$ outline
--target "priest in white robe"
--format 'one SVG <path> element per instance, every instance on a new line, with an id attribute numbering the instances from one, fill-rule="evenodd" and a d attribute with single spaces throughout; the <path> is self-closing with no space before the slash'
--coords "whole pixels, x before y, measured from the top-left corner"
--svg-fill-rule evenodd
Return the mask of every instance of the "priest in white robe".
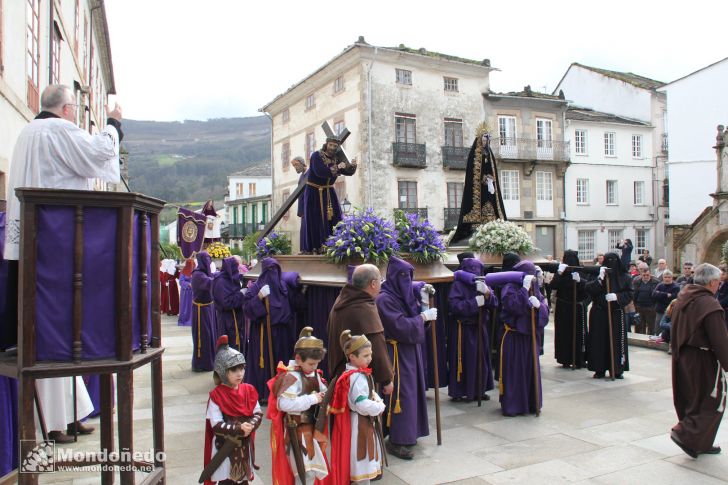
<path id="1" fill-rule="evenodd" d="M 9 172 L 5 252 L 4 257 L 16 265 L 19 258 L 20 228 L 20 203 L 15 194 L 15 189 L 21 187 L 89 190 L 93 188 L 93 179 L 116 183 L 120 182 L 119 145 L 121 137 L 121 108 L 117 105 L 109 111 L 107 124 L 99 134 L 92 135 L 76 125 L 77 102 L 72 88 L 62 85 L 51 85 L 44 90 L 41 97 L 41 113 L 23 129 L 18 138 L 14 150 Z M 76 430 L 81 433 L 91 433 L 93 428 L 74 421 L 73 406 L 73 377 L 37 380 L 37 389 L 50 439 L 63 443 L 73 440 L 64 432 Z M 80 377 L 76 377 L 77 419 L 82 419 L 93 411 L 93 406 L 83 381 Z M 4 324 L 16 326 L 17 319 Z M 8 302 L 17 302 L 17 295 Z"/>

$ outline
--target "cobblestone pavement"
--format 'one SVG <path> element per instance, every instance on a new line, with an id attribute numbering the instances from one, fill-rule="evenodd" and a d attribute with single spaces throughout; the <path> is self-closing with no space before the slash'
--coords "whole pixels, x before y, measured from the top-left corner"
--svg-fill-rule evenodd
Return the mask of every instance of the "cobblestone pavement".
<path id="1" fill-rule="evenodd" d="M 553 323 L 546 331 L 546 353 L 541 361 L 543 378 L 544 406 L 540 417 L 533 416 L 509 418 L 501 415 L 496 391 L 489 392 L 491 399 L 478 408 L 475 403 L 451 403 L 444 388 L 441 394 L 442 405 L 443 445 L 436 446 L 434 423 L 434 391 L 428 393 L 431 436 L 421 439 L 416 447 L 414 461 L 405 461 L 392 457 L 381 484 L 415 484 L 456 483 L 461 484 L 540 483 L 655 484 L 724 483 L 728 478 L 728 453 L 691 459 L 670 441 L 668 432 L 676 420 L 672 402 L 669 355 L 662 351 L 638 347 L 630 348 L 630 370 L 622 381 L 594 380 L 588 371 L 562 369 L 553 358 Z M 190 372 L 191 340 L 189 328 L 177 327 L 176 318 L 164 316 L 163 320 L 165 435 L 169 484 L 195 484 L 202 468 L 204 417 L 208 393 L 213 385 L 210 373 Z M 136 370 L 134 394 L 135 446 L 138 451 L 151 448 L 151 400 L 149 367 Z M 257 463 L 261 466 L 255 484 L 272 484 L 267 421 L 257 434 Z M 44 475 L 40 483 L 84 485 L 100 483 L 98 473 L 81 472 Z M 81 438 L 77 446 L 81 451 L 98 448 L 98 433 Z M 717 443 L 728 448 L 728 425 L 724 424 L 718 434 Z"/>

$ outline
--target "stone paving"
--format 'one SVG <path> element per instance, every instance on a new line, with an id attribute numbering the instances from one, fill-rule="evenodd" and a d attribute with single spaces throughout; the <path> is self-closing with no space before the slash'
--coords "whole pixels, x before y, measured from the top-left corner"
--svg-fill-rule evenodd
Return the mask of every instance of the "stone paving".
<path id="1" fill-rule="evenodd" d="M 716 442 L 726 448 L 725 454 L 691 459 L 669 440 L 669 430 L 676 420 L 672 403 L 669 356 L 663 351 L 639 347 L 630 347 L 630 370 L 622 381 L 594 380 L 589 371 L 562 369 L 553 359 L 553 324 L 546 331 L 546 354 L 542 359 L 544 406 L 540 417 L 505 417 L 501 415 L 496 391 L 489 392 L 491 399 L 478 408 L 476 403 L 452 403 L 442 391 L 443 446 L 436 446 L 434 423 L 434 391 L 428 393 L 431 435 L 420 440 L 412 462 L 391 457 L 381 484 L 489 484 L 512 483 L 679 484 L 691 483 L 710 484 L 725 483 L 728 478 L 728 424 L 723 424 Z M 189 328 L 177 327 L 175 318 L 163 317 L 164 369 L 165 438 L 169 484 L 195 484 L 202 469 L 204 416 L 208 393 L 213 385 L 210 373 L 198 374 L 190 371 L 191 340 Z M 146 450 L 151 447 L 151 400 L 148 367 L 135 371 L 134 409 L 136 450 Z M 270 453 L 268 442 L 269 421 L 265 420 L 257 436 L 257 462 L 261 467 L 254 484 L 272 484 Z M 97 473 L 57 473 L 41 477 L 41 483 L 84 485 L 100 483 Z M 90 450 L 98 448 L 98 433 L 80 439 L 77 449 Z"/>

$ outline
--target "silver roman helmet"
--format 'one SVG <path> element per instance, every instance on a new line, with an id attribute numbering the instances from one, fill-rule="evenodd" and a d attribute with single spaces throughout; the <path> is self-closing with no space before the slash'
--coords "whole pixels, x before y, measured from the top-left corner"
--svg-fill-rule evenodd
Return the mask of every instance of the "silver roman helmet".
<path id="1" fill-rule="evenodd" d="M 214 362 L 214 372 L 222 383 L 228 385 L 230 384 L 227 379 L 227 370 L 242 364 L 246 364 L 245 358 L 243 354 L 235 349 L 229 347 L 227 335 L 223 335 L 218 340 L 216 344 L 217 351 Z"/>

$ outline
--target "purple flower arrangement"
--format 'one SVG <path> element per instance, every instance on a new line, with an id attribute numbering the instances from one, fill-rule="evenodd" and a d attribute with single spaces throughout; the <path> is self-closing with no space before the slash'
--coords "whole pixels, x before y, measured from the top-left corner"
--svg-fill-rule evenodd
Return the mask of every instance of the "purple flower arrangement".
<path id="1" fill-rule="evenodd" d="M 397 213 L 395 217 L 398 234 L 398 241 L 401 252 L 408 253 L 410 257 L 414 262 L 421 263 L 430 263 L 443 258 L 445 251 L 445 246 L 440 235 L 427 219 L 419 219 L 416 214 L 407 214 Z"/>
<path id="2" fill-rule="evenodd" d="M 272 231 L 269 235 L 261 239 L 257 244 L 257 258 L 260 259 L 277 255 L 284 255 L 291 254 L 292 248 L 290 238 L 285 234 L 280 234 Z"/>
<path id="3" fill-rule="evenodd" d="M 377 215 L 372 208 L 361 211 L 356 211 L 351 215 L 346 216 L 335 227 L 333 233 L 326 242 L 326 254 L 331 261 L 338 263 L 344 262 L 355 258 L 359 258 L 366 262 L 377 264 L 388 261 L 391 255 L 395 254 L 399 249 L 394 224 Z"/>

